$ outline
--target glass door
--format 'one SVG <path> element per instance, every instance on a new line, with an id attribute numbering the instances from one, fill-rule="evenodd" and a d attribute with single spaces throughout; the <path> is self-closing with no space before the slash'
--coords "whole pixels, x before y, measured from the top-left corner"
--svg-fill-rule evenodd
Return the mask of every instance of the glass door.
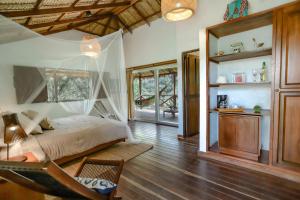
<path id="1" fill-rule="evenodd" d="M 145 121 L 156 122 L 156 86 L 155 71 L 153 70 L 146 70 L 148 71 L 143 71 L 135 72 L 134 75 L 134 79 L 133 84 L 135 112 L 134 115 L 135 115 L 135 119 Z"/>
<path id="2" fill-rule="evenodd" d="M 159 112 L 158 121 L 166 123 L 178 124 L 178 105 L 177 84 L 178 83 L 177 76 L 177 69 L 176 67 L 174 68 L 167 68 L 159 69 L 158 72 L 158 77 L 159 95 L 158 93 L 159 99 Z"/>
<path id="3" fill-rule="evenodd" d="M 177 83 L 178 83 L 177 76 L 177 67 L 173 66 L 171 67 L 157 67 L 153 69 L 149 69 L 141 70 L 133 72 L 134 79 L 133 80 L 134 102 L 135 107 L 134 112 L 135 119 L 138 120 L 159 123 L 177 125 L 178 123 L 178 106 Z"/>

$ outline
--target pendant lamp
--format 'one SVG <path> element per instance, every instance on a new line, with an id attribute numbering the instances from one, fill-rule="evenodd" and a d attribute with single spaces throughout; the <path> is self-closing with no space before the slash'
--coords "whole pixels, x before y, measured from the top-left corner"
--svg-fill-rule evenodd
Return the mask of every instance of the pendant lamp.
<path id="1" fill-rule="evenodd" d="M 161 3 L 161 9 L 163 18 L 167 21 L 179 21 L 184 20 L 189 18 L 196 12 L 197 4 L 197 0 L 162 0 Z"/>
<path id="2" fill-rule="evenodd" d="M 83 35 L 82 41 L 80 47 L 81 53 L 84 55 L 91 57 L 97 57 L 101 52 L 101 46 L 99 42 L 97 41 L 96 36 L 89 35 L 85 35 L 84 37 Z"/>

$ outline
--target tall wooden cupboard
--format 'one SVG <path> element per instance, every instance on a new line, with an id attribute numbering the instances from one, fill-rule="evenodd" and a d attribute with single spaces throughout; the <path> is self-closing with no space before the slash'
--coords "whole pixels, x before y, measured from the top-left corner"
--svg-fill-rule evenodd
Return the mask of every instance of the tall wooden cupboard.
<path id="1" fill-rule="evenodd" d="M 274 24 L 275 28 L 274 45 L 275 76 L 274 93 L 274 118 L 273 159 L 273 164 L 300 171 L 300 2 L 296 3 L 296 4 L 284 7 L 274 12 Z"/>

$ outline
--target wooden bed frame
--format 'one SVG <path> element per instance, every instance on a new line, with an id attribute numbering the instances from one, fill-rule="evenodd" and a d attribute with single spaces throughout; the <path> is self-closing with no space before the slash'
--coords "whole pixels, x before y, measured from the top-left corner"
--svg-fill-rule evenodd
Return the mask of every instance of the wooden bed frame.
<path id="1" fill-rule="evenodd" d="M 121 142 L 125 142 L 125 138 L 120 138 L 122 139 L 113 140 L 113 141 L 102 144 L 99 145 L 93 148 L 88 150 L 74 155 L 68 156 L 67 156 L 54 160 L 55 163 L 59 165 L 64 164 L 77 158 L 83 157 L 96 152 L 104 149 L 109 147 L 113 145 Z"/>

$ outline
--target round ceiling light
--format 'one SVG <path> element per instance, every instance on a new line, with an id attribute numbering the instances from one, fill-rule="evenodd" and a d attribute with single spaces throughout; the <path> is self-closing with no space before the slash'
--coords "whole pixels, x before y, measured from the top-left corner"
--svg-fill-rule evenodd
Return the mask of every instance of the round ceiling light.
<path id="1" fill-rule="evenodd" d="M 98 41 L 95 36 L 89 35 L 85 35 L 84 37 L 83 35 L 82 41 L 80 47 L 80 51 L 81 49 L 82 54 L 91 57 L 97 57 L 101 52 L 101 46 L 99 42 Z"/>
<path id="2" fill-rule="evenodd" d="M 184 20 L 189 18 L 195 13 L 197 6 L 197 0 L 162 0 L 161 2 L 161 6 L 162 14 L 163 18 L 167 21 L 179 21 Z"/>

